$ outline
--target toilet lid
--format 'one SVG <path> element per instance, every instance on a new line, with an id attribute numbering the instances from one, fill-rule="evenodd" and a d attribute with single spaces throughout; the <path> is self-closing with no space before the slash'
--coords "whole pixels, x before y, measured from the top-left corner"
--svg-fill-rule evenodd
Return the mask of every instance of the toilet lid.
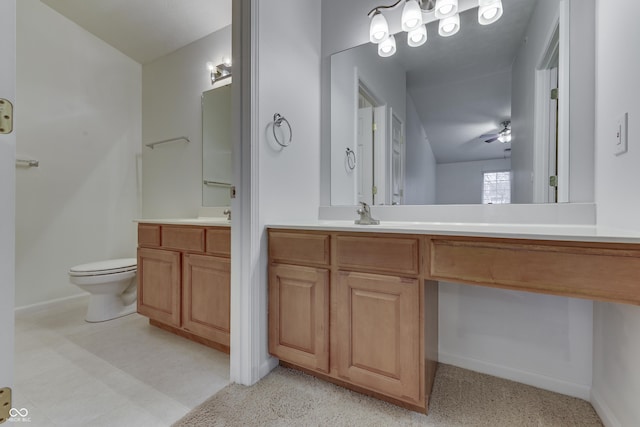
<path id="1" fill-rule="evenodd" d="M 137 262 L 136 258 L 126 258 L 122 259 L 118 259 L 102 261 L 84 264 L 73 267 L 70 269 L 69 274 L 73 276 L 90 276 L 97 275 L 112 274 L 130 271 L 135 271 L 137 267 Z"/>

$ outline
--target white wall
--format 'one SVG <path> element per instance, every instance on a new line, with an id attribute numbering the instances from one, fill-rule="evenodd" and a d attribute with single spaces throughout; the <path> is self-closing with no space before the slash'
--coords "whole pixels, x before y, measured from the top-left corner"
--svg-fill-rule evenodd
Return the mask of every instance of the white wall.
<path id="1" fill-rule="evenodd" d="M 417 114 L 414 103 L 411 96 L 407 95 L 407 114 L 405 138 L 406 159 L 405 164 L 405 184 L 404 203 L 411 205 L 431 204 L 435 203 L 436 197 L 436 161 L 427 135 Z"/>
<path id="2" fill-rule="evenodd" d="M 256 273 L 260 278 L 260 288 L 253 291 L 260 293 L 259 309 L 261 346 L 263 365 L 269 360 L 268 350 L 267 307 L 267 263 L 268 257 L 265 224 L 293 219 L 318 219 L 320 179 L 320 82 L 321 56 L 320 3 L 314 0 L 260 0 L 258 6 L 258 80 L 257 84 L 258 114 L 256 126 L 260 129 L 258 134 L 259 166 L 253 173 L 258 174 L 259 196 L 259 205 L 256 213 L 260 231 L 260 253 Z M 274 113 L 281 113 L 290 123 L 293 130 L 293 139 L 289 147 L 282 149 L 271 138 L 271 128 Z"/>
<path id="3" fill-rule="evenodd" d="M 640 230 L 640 202 L 636 183 L 640 181 L 640 103 L 637 78 L 640 73 L 640 57 L 637 53 L 640 40 L 640 27 L 636 24 L 640 16 L 640 3 L 621 0 L 597 0 L 596 5 L 597 28 L 596 45 L 597 50 L 596 87 L 596 194 L 598 223 L 602 226 Z M 640 394 L 640 334 L 640 307 L 607 303 L 596 303 L 594 311 L 594 360 L 592 401 L 607 426 L 635 426 L 640 418 L 640 406 L 637 401 Z M 612 151 L 616 133 L 616 121 L 623 112 L 629 112 L 629 152 L 621 156 L 613 156 Z"/>
<path id="4" fill-rule="evenodd" d="M 345 167 L 345 152 L 347 147 L 357 152 L 356 114 L 358 107 L 359 80 L 375 95 L 380 105 L 386 105 L 388 118 L 391 110 L 404 122 L 406 117 L 406 74 L 401 66 L 391 59 L 379 57 L 374 46 L 365 45 L 360 48 L 343 52 L 331 58 L 331 202 L 335 205 L 356 205 L 357 201 L 355 181 L 357 174 L 358 162 L 354 171 Z M 389 129 L 388 125 L 383 129 Z"/>
<path id="5" fill-rule="evenodd" d="M 190 143 L 176 142 L 159 145 L 152 149 L 142 146 L 142 215 L 146 218 L 196 217 L 202 204 L 202 152 L 201 97 L 203 92 L 212 88 L 209 72 L 206 68 L 206 62 L 220 63 L 223 56 L 231 56 L 231 26 L 228 26 L 150 63 L 142 66 L 142 144 L 183 136 L 190 138 Z M 215 85 L 228 84 L 227 79 Z"/>
<path id="6" fill-rule="evenodd" d="M 594 111 L 593 107 L 594 95 L 594 23 L 593 0 L 565 0 L 569 2 L 570 18 L 570 54 L 569 147 L 570 156 L 569 165 L 569 202 L 590 202 L 594 200 L 594 142 L 593 133 Z M 514 143 L 512 145 L 512 167 L 514 174 L 514 203 L 531 203 L 534 199 L 534 184 L 532 178 L 534 171 L 535 73 L 546 47 L 545 44 L 554 27 L 554 21 L 559 15 L 560 0 L 539 0 L 534 11 L 525 36 L 526 40 L 513 63 L 512 88 L 512 126 Z M 568 93 L 561 88 L 561 95 Z"/>
<path id="7" fill-rule="evenodd" d="M 465 162 L 437 164 L 436 169 L 436 204 L 481 204 L 483 191 L 483 172 L 506 171 L 511 170 L 511 162 L 510 158 L 504 158 L 502 159 L 493 159 Z"/>
<path id="8" fill-rule="evenodd" d="M 502 377 L 581 398 L 588 399 L 591 384 L 592 312 L 592 301 L 583 300 L 441 282 L 439 288 L 440 307 L 439 316 L 439 361 Z"/>
<path id="9" fill-rule="evenodd" d="M 136 232 L 133 220 L 137 215 L 137 200 L 136 159 L 139 153 L 141 133 L 141 69 L 140 65 L 71 22 L 37 0 L 20 0 L 17 6 L 17 97 L 20 131 L 17 138 L 18 157 L 32 158 L 40 161 L 39 168 L 17 168 L 16 173 L 16 306 L 23 306 L 81 293 L 79 289 L 69 283 L 67 270 L 74 265 L 103 259 L 135 256 Z"/>

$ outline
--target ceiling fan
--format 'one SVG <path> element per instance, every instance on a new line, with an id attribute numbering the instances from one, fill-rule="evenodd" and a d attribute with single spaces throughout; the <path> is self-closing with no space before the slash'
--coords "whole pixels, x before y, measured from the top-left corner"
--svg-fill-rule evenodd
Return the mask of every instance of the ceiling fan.
<path id="1" fill-rule="evenodd" d="M 485 134 L 480 136 L 479 138 L 489 138 L 483 141 L 486 143 L 491 143 L 497 140 L 502 143 L 507 143 L 511 141 L 511 120 L 506 120 L 501 123 L 502 129 L 496 133 Z"/>

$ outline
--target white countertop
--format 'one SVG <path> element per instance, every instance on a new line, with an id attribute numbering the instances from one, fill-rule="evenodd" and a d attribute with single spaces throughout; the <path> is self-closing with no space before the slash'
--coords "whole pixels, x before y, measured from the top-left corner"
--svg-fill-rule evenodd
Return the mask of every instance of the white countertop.
<path id="1" fill-rule="evenodd" d="M 584 241 L 622 243 L 640 243 L 640 232 L 634 231 L 611 229 L 606 229 L 591 225 L 512 224 L 467 223 L 427 222 L 393 221 L 383 221 L 378 225 L 356 225 L 353 220 L 348 221 L 334 220 L 318 220 L 314 221 L 291 221 L 268 224 L 267 228 L 283 228 L 305 230 L 314 230 L 356 232 L 418 234 L 458 236 L 469 236 L 545 240 Z"/>
<path id="2" fill-rule="evenodd" d="M 199 217 L 197 218 L 184 218 L 162 219 L 135 219 L 134 222 L 141 223 L 161 224 L 178 225 L 186 225 L 209 226 L 225 226 L 229 227 L 232 222 L 224 217 Z"/>

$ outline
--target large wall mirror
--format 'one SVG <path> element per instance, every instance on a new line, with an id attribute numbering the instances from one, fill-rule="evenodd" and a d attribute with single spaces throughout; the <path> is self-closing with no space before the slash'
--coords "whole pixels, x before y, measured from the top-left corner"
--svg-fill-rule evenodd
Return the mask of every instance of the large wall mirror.
<path id="1" fill-rule="evenodd" d="M 202 149 L 202 169 L 203 173 L 202 206 L 229 206 L 232 175 L 231 105 L 231 84 L 205 91 L 202 96 L 202 134 L 203 138 Z"/>
<path id="2" fill-rule="evenodd" d="M 354 205 L 361 201 L 376 205 L 419 204 L 538 203 L 569 202 L 570 134 L 570 81 L 579 70 L 570 70 L 569 38 L 570 10 L 567 2 L 540 0 L 502 0 L 505 14 L 492 25 L 479 25 L 477 2 L 465 2 L 471 6 L 460 13 L 460 31 L 451 37 L 438 36 L 438 22 L 433 13 L 426 13 L 428 41 L 420 47 L 408 47 L 405 32 L 395 34 L 397 52 L 391 57 L 379 57 L 377 44 L 367 43 L 331 55 L 330 123 L 331 151 L 331 205 Z"/>

